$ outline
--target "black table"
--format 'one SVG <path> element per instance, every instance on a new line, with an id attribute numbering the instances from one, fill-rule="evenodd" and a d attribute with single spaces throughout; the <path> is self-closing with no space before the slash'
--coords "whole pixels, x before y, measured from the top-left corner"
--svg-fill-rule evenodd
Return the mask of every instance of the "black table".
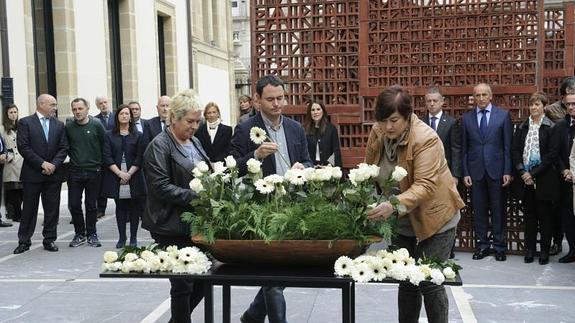
<path id="1" fill-rule="evenodd" d="M 335 277 L 333 266 L 314 267 L 304 266 L 291 267 L 253 266 L 216 263 L 207 274 L 197 275 L 177 274 L 164 272 L 147 274 L 139 273 L 105 272 L 100 274 L 100 278 L 191 278 L 202 281 L 205 287 L 204 314 L 206 323 L 213 323 L 214 319 L 213 308 L 213 285 L 222 285 L 222 301 L 223 323 L 230 323 L 231 286 L 274 286 L 316 288 L 337 288 L 342 290 L 342 323 L 355 323 L 355 283 L 353 279 L 342 277 Z M 463 285 L 459 274 L 454 281 L 446 281 L 444 285 Z M 399 281 L 387 279 L 381 283 L 399 283 Z"/>

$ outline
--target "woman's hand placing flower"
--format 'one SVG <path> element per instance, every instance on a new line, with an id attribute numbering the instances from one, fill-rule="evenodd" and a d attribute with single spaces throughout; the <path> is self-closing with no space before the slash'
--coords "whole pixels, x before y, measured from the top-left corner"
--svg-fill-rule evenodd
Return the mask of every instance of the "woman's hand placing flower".
<path id="1" fill-rule="evenodd" d="M 373 221 L 375 220 L 386 219 L 391 216 L 394 212 L 394 208 L 390 202 L 383 202 L 368 211 L 368 219 Z"/>

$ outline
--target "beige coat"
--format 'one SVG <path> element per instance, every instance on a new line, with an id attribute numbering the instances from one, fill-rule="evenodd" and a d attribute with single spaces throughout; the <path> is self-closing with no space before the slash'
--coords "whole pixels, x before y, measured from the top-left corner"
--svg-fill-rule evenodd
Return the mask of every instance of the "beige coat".
<path id="1" fill-rule="evenodd" d="M 435 234 L 465 205 L 458 193 L 453 178 L 446 161 L 442 143 L 434 130 L 418 119 L 416 115 L 412 114 L 405 146 L 398 147 L 397 165 L 406 169 L 408 174 L 399 184 L 402 193 L 398 195 L 398 199 L 408 210 L 407 216 L 419 241 L 425 240 Z M 369 137 L 366 149 L 366 163 L 378 165 L 384 150 L 383 140 L 385 136 L 384 132 L 380 124 L 376 123 L 373 127 Z"/>
<path id="2" fill-rule="evenodd" d="M 0 126 L 0 134 L 4 140 L 6 147 L 6 161 L 4 165 L 3 178 L 3 182 L 20 182 L 20 174 L 22 167 L 23 162 L 23 158 L 18 151 L 16 139 L 16 134 L 13 130 L 9 133 L 6 133 L 3 126 Z M 11 152 L 7 151 L 11 149 Z"/>

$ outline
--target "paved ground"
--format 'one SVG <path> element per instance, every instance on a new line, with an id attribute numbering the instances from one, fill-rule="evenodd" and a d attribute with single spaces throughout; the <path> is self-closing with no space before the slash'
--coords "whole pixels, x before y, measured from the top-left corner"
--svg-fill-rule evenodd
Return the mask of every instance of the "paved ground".
<path id="1" fill-rule="evenodd" d="M 41 215 L 31 250 L 20 255 L 13 255 L 12 251 L 17 246 L 17 225 L 10 228 L 0 228 L 0 322 L 167 322 L 169 318 L 168 281 L 152 279 L 98 279 L 103 251 L 113 249 L 117 238 L 113 201 L 109 204 L 106 217 L 98 222 L 98 230 L 103 243 L 102 249 L 89 247 L 69 248 L 68 243 L 74 234 L 66 204 L 66 194 L 64 190 L 59 230 L 59 253 L 50 253 L 42 249 L 41 238 Z M 449 287 L 450 322 L 575 322 L 575 264 L 557 264 L 558 256 L 552 257 L 550 265 L 524 264 L 520 256 L 510 256 L 506 262 L 496 262 L 492 256 L 478 262 L 471 260 L 471 254 L 458 253 L 456 258 L 464 268 L 462 275 L 464 287 Z M 315 322 L 340 322 L 340 290 L 288 288 L 285 293 L 288 306 L 289 323 Z M 370 284 L 356 286 L 356 322 L 363 323 L 397 321 L 396 298 L 396 286 Z M 239 317 L 256 293 L 257 288 L 232 288 L 232 322 L 239 322 Z M 221 313 L 218 308 L 221 290 L 216 288 L 216 321 L 221 321 Z M 193 322 L 202 322 L 203 313 L 201 305 L 193 314 Z M 139 242 L 147 244 L 151 242 L 149 234 L 141 229 Z M 421 321 L 426 322 L 423 310 Z"/>

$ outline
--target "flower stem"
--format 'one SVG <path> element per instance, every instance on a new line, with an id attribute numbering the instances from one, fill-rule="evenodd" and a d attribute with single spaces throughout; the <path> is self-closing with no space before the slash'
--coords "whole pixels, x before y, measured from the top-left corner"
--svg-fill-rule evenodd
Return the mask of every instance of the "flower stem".
<path id="1" fill-rule="evenodd" d="M 278 151 L 279 155 L 284 163 L 286 164 L 288 169 L 290 169 L 292 165 L 289 163 L 281 153 L 281 152 Z M 269 136 L 268 136 L 266 136 L 266 139 L 270 141 L 268 142 L 275 143 Z"/>

